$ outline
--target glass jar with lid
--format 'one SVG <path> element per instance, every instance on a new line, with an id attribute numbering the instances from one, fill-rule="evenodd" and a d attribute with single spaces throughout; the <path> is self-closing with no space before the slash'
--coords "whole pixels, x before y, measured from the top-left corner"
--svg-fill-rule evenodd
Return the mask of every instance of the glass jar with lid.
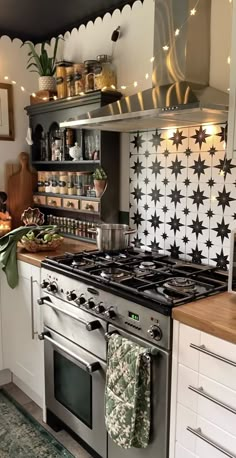
<path id="1" fill-rule="evenodd" d="M 95 84 L 97 89 L 102 89 L 106 88 L 110 90 L 112 89 L 116 89 L 117 84 L 117 80 L 116 71 L 114 64 L 112 62 L 112 56 L 103 54 L 105 55 L 99 55 L 97 56 L 97 60 L 98 64 L 100 64 L 98 68 L 100 68 L 100 72 L 97 71 L 95 75 Z"/>
<path id="2" fill-rule="evenodd" d="M 68 172 L 67 181 L 68 195 L 74 195 L 75 193 L 75 173 L 73 172 Z"/>
<path id="3" fill-rule="evenodd" d="M 98 89 L 96 85 L 96 77 L 95 79 L 96 74 L 100 73 L 101 71 L 101 64 L 99 64 L 97 60 L 87 60 L 84 62 L 85 68 L 85 92 L 88 92 L 93 91 Z"/>
<path id="4" fill-rule="evenodd" d="M 91 187 L 93 182 L 92 173 L 93 172 L 84 171 L 82 172 L 77 172 L 76 175 L 76 191 L 77 195 L 87 196 L 87 192 Z"/>

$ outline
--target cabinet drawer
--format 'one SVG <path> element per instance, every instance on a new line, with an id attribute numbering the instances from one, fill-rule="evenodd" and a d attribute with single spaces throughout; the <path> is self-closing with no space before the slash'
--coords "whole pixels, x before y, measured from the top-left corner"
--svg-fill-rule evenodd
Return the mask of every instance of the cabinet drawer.
<path id="1" fill-rule="evenodd" d="M 207 420 L 236 437 L 236 430 L 235 426 L 236 422 L 236 392 L 216 382 L 209 378 L 181 365 L 179 365 L 178 372 L 178 391 L 177 398 L 179 403 L 188 408 Z"/>
<path id="2" fill-rule="evenodd" d="M 187 326 L 183 324 L 180 324 L 179 333 L 179 362 L 185 366 L 197 371 L 199 370 L 199 356 L 198 352 L 194 349 L 190 347 L 190 343 L 200 346 L 201 340 L 201 331 L 195 329 L 191 327 Z"/>
<path id="3" fill-rule="evenodd" d="M 194 429 L 198 428 L 197 427 L 197 414 L 182 405 L 178 403 L 177 406 L 176 429 L 176 441 L 186 449 L 194 454 L 195 453 L 196 437 L 187 430 L 188 425 L 189 426 Z"/>
<path id="4" fill-rule="evenodd" d="M 47 205 L 57 207 L 61 207 L 62 201 L 62 199 L 58 197 L 56 197 L 48 196 L 47 199 Z"/>
<path id="5" fill-rule="evenodd" d="M 67 208 L 72 209 L 79 209 L 80 207 L 80 201 L 76 199 L 72 199 L 66 198 L 67 199 L 63 199 L 62 205 L 63 207 L 69 209 Z"/>
<path id="6" fill-rule="evenodd" d="M 86 200 L 81 200 L 80 205 L 80 209 L 82 210 L 98 212 L 99 210 L 99 202 L 90 201 Z"/>
<path id="7" fill-rule="evenodd" d="M 177 442 L 176 441 L 175 454 L 175 458 L 197 458 L 196 455 L 189 451 L 183 447 Z"/>
<path id="8" fill-rule="evenodd" d="M 236 438 L 202 418 L 203 417 L 197 416 L 197 427 L 192 432 L 188 431 L 196 440 L 195 447 L 195 453 L 197 457 L 202 458 L 226 458 L 226 456 L 236 458 Z M 198 437 L 195 434 L 197 433 Z"/>
<path id="9" fill-rule="evenodd" d="M 36 195 L 34 195 L 33 198 L 34 204 L 39 205 L 46 205 L 46 196 Z"/>

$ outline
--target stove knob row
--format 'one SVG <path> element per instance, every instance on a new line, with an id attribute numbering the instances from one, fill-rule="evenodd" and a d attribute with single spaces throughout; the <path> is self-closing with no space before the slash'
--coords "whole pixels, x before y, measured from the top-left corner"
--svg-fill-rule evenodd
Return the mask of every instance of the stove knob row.
<path id="1" fill-rule="evenodd" d="M 105 308 L 102 304 L 102 302 L 101 302 L 95 307 L 95 311 L 97 314 L 101 314 L 105 312 Z"/>
<path id="2" fill-rule="evenodd" d="M 157 341 L 161 340 L 162 336 L 162 332 L 159 326 L 154 325 L 152 326 L 151 326 L 149 330 L 147 332 L 150 338 L 151 337 L 152 339 L 159 340 Z"/>
<path id="3" fill-rule="evenodd" d="M 82 293 L 78 299 L 77 298 L 77 303 L 80 305 L 84 305 L 86 302 L 86 300 L 83 294 Z"/>
<path id="4" fill-rule="evenodd" d="M 58 292 L 58 286 L 56 282 L 51 282 L 46 286 L 48 287 L 46 287 L 49 292 L 56 293 Z"/>
<path id="5" fill-rule="evenodd" d="M 90 298 L 85 305 L 86 309 L 89 310 L 95 308 L 96 305 L 94 301 L 93 302 L 93 298 Z"/>

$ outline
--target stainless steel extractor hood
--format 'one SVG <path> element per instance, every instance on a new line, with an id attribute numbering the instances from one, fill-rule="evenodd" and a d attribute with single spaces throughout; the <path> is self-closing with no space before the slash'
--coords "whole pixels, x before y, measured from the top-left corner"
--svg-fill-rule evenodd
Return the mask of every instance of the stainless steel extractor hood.
<path id="1" fill-rule="evenodd" d="M 196 5 L 196 0 L 155 0 L 154 56 L 155 56 L 152 79 L 154 87 L 130 96 L 124 97 L 118 101 L 60 124 L 61 127 L 75 127 L 124 132 L 138 130 L 186 126 L 199 124 L 223 122 L 227 120 L 229 99 L 228 94 L 213 88 L 209 86 L 210 60 L 210 36 L 211 14 L 211 0 L 199 0 L 196 14 L 188 20 L 190 10 Z M 181 32 L 176 39 L 174 31 L 182 25 Z M 168 42 L 170 51 L 164 51 L 163 47 Z"/>

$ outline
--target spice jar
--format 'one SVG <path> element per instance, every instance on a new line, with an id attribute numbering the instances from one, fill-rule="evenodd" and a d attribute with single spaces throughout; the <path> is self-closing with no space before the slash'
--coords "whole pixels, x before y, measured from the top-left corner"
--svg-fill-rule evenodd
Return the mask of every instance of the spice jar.
<path id="1" fill-rule="evenodd" d="M 45 179 L 44 183 L 45 187 L 45 192 L 47 193 L 51 192 L 51 172 L 45 172 Z"/>
<path id="2" fill-rule="evenodd" d="M 56 193 L 58 194 L 60 190 L 59 185 L 59 174 L 56 172 L 52 172 L 52 178 L 51 187 L 51 191 L 52 193 Z"/>
<path id="3" fill-rule="evenodd" d="M 79 64 L 74 64 L 73 69 L 74 67 L 74 81 L 75 95 L 81 95 L 81 91 L 83 93 L 85 90 L 85 76 L 84 71 L 85 73 L 85 65 L 82 63 L 77 63 Z"/>
<path id="4" fill-rule="evenodd" d="M 85 66 L 85 92 L 89 92 L 92 91 L 97 90 L 95 77 L 96 73 L 102 72 L 101 71 L 101 65 L 95 60 L 88 60 L 84 62 Z"/>
<path id="5" fill-rule="evenodd" d="M 95 84 L 97 89 L 105 89 L 103 88 L 112 89 L 116 89 L 117 82 L 116 71 L 114 64 L 112 62 L 112 56 L 106 55 L 98 55 L 97 57 L 97 61 L 100 65 L 100 73 L 96 72 L 95 77 Z"/>
<path id="6" fill-rule="evenodd" d="M 74 72 L 74 67 L 73 65 L 71 66 L 66 67 L 66 75 L 67 93 L 67 97 L 73 97 L 75 94 L 75 89 Z"/>
<path id="7" fill-rule="evenodd" d="M 68 172 L 67 182 L 68 194 L 69 195 L 74 195 L 75 193 L 75 176 L 74 172 Z"/>
<path id="8" fill-rule="evenodd" d="M 45 192 L 45 172 L 38 171 L 38 192 Z"/>
<path id="9" fill-rule="evenodd" d="M 68 194 L 68 190 L 67 185 L 68 176 L 67 172 L 63 172 L 65 171 L 59 173 L 59 193 L 62 194 Z"/>
<path id="10" fill-rule="evenodd" d="M 67 88 L 66 71 L 66 67 L 71 67 L 73 64 L 70 62 L 64 61 L 60 61 L 56 66 L 56 76 L 57 94 L 58 98 L 65 98 L 67 95 Z"/>

